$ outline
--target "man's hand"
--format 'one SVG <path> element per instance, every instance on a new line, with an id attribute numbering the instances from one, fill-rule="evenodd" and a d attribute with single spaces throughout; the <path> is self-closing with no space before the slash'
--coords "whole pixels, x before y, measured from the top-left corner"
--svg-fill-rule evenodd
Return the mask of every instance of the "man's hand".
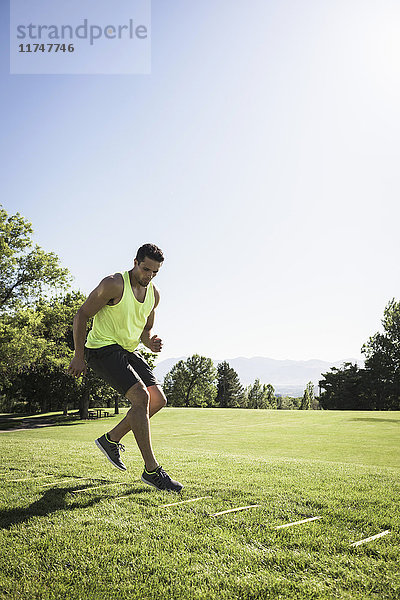
<path id="1" fill-rule="evenodd" d="M 85 376 L 87 371 L 86 365 L 84 359 L 78 358 L 75 355 L 69 366 L 67 373 L 73 376 L 77 377 L 82 376 L 80 375 Z"/>
<path id="2" fill-rule="evenodd" d="M 161 351 L 162 347 L 162 340 L 156 335 L 155 335 L 150 338 L 148 347 L 152 352 L 156 352 L 157 353 Z"/>

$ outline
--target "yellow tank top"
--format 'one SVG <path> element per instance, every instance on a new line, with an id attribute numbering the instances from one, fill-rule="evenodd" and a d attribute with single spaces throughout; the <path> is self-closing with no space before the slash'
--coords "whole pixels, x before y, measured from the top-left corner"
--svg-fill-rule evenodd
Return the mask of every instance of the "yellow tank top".
<path id="1" fill-rule="evenodd" d="M 124 288 L 122 297 L 119 303 L 115 305 L 105 305 L 94 317 L 92 328 L 89 332 L 85 346 L 92 349 L 114 344 L 118 344 L 130 352 L 134 352 L 140 341 L 140 337 L 142 333 L 148 317 L 153 309 L 155 301 L 153 283 L 149 283 L 143 303 L 139 302 L 134 295 L 130 282 L 128 270 L 123 275 Z"/>

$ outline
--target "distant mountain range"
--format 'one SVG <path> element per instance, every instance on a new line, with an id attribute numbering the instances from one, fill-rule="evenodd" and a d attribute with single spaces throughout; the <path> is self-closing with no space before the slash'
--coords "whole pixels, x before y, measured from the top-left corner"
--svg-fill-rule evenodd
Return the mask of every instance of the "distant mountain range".
<path id="1" fill-rule="evenodd" d="M 229 359 L 213 360 L 215 366 L 226 360 L 233 369 L 237 372 L 242 384 L 246 386 L 254 383 L 255 379 L 259 379 L 261 383 L 272 384 L 277 394 L 293 396 L 297 397 L 302 395 L 309 380 L 317 387 L 323 373 L 327 372 L 333 367 L 340 367 L 346 362 L 351 362 L 363 367 L 363 361 L 352 358 L 334 362 L 330 362 L 314 359 L 305 361 L 285 360 L 279 360 L 263 357 L 246 358 L 242 357 Z M 154 371 L 158 379 L 162 381 L 165 376 L 179 360 L 186 360 L 187 356 L 167 359 L 157 364 Z"/>

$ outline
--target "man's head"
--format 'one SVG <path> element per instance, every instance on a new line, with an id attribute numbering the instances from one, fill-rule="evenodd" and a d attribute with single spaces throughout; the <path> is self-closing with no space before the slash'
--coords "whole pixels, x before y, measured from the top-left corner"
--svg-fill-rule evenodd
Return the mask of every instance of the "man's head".
<path id="1" fill-rule="evenodd" d="M 164 260 L 163 252 L 160 248 L 153 244 L 145 244 L 138 249 L 134 264 L 133 275 L 136 280 L 141 286 L 146 287 L 152 279 L 158 272 Z"/>
<path id="2" fill-rule="evenodd" d="M 136 259 L 139 264 L 144 261 L 145 257 L 149 258 L 160 263 L 164 262 L 164 258 L 162 250 L 157 246 L 153 244 L 148 243 L 143 245 L 137 250 Z"/>

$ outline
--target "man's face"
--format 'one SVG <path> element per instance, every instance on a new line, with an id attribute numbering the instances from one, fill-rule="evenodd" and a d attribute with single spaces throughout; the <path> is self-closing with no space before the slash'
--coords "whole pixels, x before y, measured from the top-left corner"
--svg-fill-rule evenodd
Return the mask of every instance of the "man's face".
<path id="1" fill-rule="evenodd" d="M 134 263 L 134 271 L 135 277 L 138 282 L 141 286 L 146 287 L 150 282 L 157 274 L 162 264 L 147 257 L 143 261 L 139 263 L 135 258 Z"/>

